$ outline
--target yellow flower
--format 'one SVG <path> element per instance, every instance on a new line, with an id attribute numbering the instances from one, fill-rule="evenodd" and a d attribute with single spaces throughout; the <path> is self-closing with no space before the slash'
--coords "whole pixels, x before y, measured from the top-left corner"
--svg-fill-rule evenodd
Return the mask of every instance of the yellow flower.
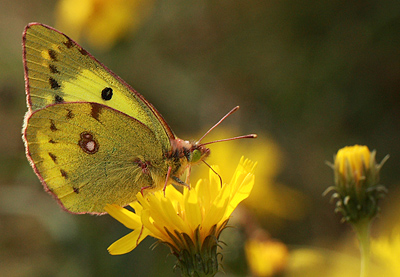
<path id="1" fill-rule="evenodd" d="M 339 173 L 343 175 L 346 180 L 353 178 L 357 186 L 358 186 L 361 180 L 365 179 L 365 172 L 369 169 L 370 165 L 370 158 L 371 154 L 367 146 L 353 145 L 355 146 L 348 146 L 341 149 L 338 152 L 335 159 L 335 165 L 338 169 Z"/>
<path id="2" fill-rule="evenodd" d="M 378 200 L 384 196 L 386 192 L 386 188 L 379 184 L 379 172 L 383 164 L 388 157 L 387 155 L 379 165 L 375 160 L 375 150 L 371 153 L 366 146 L 353 145 L 353 146 L 340 149 L 336 155 L 334 165 L 330 164 L 334 171 L 335 181 L 335 185 L 329 188 L 324 192 L 335 191 L 331 198 L 337 200 L 335 212 L 341 212 L 343 216 L 343 220 L 349 222 L 353 227 L 357 235 L 360 244 L 361 264 L 360 276 L 367 276 L 370 271 L 370 228 L 372 220 L 379 210 Z"/>
<path id="3" fill-rule="evenodd" d="M 131 204 L 135 212 L 131 212 L 123 208 L 113 205 L 109 205 L 105 208 L 108 213 L 133 231 L 129 234 L 112 244 L 108 249 L 110 254 L 117 255 L 126 253 L 134 249 L 145 237 L 149 235 L 170 246 L 172 252 L 178 259 L 181 269 L 193 272 L 199 269 L 197 259 L 201 257 L 203 266 L 209 267 L 210 272 L 216 272 L 218 267 L 217 256 L 217 243 L 221 232 L 225 227 L 233 211 L 241 201 L 248 197 L 254 185 L 254 175 L 255 163 L 242 158 L 230 182 L 221 186 L 219 178 L 210 170 L 209 180 L 200 180 L 190 189 L 184 187 L 182 193 L 172 186 L 167 187 L 165 194 L 161 191 L 147 194 L 144 198 L 139 192 L 137 195 L 138 201 Z"/>
<path id="4" fill-rule="evenodd" d="M 390 236 L 384 236 L 377 239 L 373 239 L 371 242 L 371 249 L 372 257 L 381 265 L 384 270 L 388 270 L 385 276 L 400 276 L 400 226 L 396 227 Z"/>
<path id="5" fill-rule="evenodd" d="M 336 200 L 336 211 L 342 213 L 344 220 L 353 223 L 371 219 L 375 216 L 379 209 L 378 204 L 378 200 L 384 196 L 386 192 L 386 188 L 379 184 L 379 173 L 382 166 L 389 156 L 386 156 L 379 165 L 375 159 L 376 151 L 370 152 L 367 146 L 354 145 L 345 147 L 339 150 L 334 160 L 334 164 L 329 164 L 334 170 L 335 185 L 328 188 L 324 194 L 330 191 L 335 191 L 331 198 Z"/>
<path id="6" fill-rule="evenodd" d="M 93 46 L 103 50 L 112 47 L 114 43 L 129 31 L 137 28 L 142 20 L 149 14 L 153 7 L 153 0 L 116 0 L 112 1 L 104 0 L 59 0 L 56 12 L 56 27 L 78 41 L 82 36 Z"/>
<path id="7" fill-rule="evenodd" d="M 253 276 L 274 276 L 278 273 L 282 272 L 286 265 L 288 257 L 288 250 L 285 244 L 281 242 L 272 240 L 259 240 L 254 238 L 247 241 L 245 245 L 245 251 L 248 263 L 251 270 Z"/>

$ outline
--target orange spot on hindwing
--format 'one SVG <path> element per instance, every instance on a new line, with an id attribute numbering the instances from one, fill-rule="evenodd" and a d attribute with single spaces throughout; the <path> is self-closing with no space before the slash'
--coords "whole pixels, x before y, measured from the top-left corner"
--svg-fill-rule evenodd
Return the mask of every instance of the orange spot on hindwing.
<path id="1" fill-rule="evenodd" d="M 80 133 L 80 138 L 81 138 L 78 143 L 82 150 L 88 154 L 94 154 L 98 151 L 99 147 L 99 145 L 97 141 L 96 141 L 91 133 L 87 131 Z"/>

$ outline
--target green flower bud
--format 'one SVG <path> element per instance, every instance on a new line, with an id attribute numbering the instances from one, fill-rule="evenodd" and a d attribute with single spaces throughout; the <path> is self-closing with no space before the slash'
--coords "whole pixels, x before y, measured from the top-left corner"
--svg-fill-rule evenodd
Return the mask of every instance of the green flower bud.
<path id="1" fill-rule="evenodd" d="M 339 150 L 334 159 L 334 164 L 328 164 L 334 169 L 335 186 L 329 187 L 324 194 L 333 191 L 332 199 L 336 201 L 336 212 L 341 212 L 343 216 L 343 220 L 354 223 L 367 218 L 371 219 L 379 212 L 378 200 L 384 196 L 387 191 L 383 185 L 379 185 L 379 173 L 382 166 L 389 156 L 386 156 L 379 165 L 375 159 L 376 151 L 370 152 L 367 146 L 354 145 L 345 147 Z"/>

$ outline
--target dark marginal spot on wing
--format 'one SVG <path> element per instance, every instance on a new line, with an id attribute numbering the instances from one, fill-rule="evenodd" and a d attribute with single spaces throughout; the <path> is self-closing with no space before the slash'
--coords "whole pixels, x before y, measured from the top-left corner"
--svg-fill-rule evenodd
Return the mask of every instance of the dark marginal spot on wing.
<path id="1" fill-rule="evenodd" d="M 103 100 L 109 100 L 111 99 L 113 95 L 113 91 L 112 88 L 108 87 L 105 87 L 102 91 L 101 96 Z"/>
<path id="2" fill-rule="evenodd" d="M 95 119 L 100 122 L 99 117 L 99 116 L 101 113 L 102 106 L 98 104 L 92 103 L 91 104 L 91 116 Z"/>
<path id="3" fill-rule="evenodd" d="M 50 119 L 50 130 L 54 132 L 58 130 L 56 126 L 55 125 L 54 120 Z"/>
<path id="4" fill-rule="evenodd" d="M 72 110 L 67 109 L 68 112 L 66 116 L 67 118 L 68 119 L 72 119 L 75 115 L 72 111 Z"/>
<path id="5" fill-rule="evenodd" d="M 55 65 L 51 64 L 50 63 L 49 68 L 51 73 L 56 74 L 60 74 L 60 73 Z"/>
<path id="6" fill-rule="evenodd" d="M 53 161 L 53 162 L 57 163 L 57 156 L 49 152 L 48 153 L 49 155 Z"/>
<path id="7" fill-rule="evenodd" d="M 55 79 L 51 77 L 49 77 L 49 83 L 51 87 L 51 88 L 56 90 L 60 88 L 61 87 Z"/>
<path id="8" fill-rule="evenodd" d="M 85 56 L 89 53 L 84 49 L 80 47 L 78 48 L 80 53 Z"/>
<path id="9" fill-rule="evenodd" d="M 67 36 L 67 41 L 62 43 L 68 48 L 68 49 L 74 46 L 74 44 L 71 39 L 70 40 Z"/>
<path id="10" fill-rule="evenodd" d="M 73 189 L 74 193 L 78 194 L 79 192 L 79 188 L 75 187 L 73 187 Z"/>
<path id="11" fill-rule="evenodd" d="M 61 96 L 57 95 L 55 95 L 55 103 L 63 103 L 64 101 L 64 100 Z"/>
<path id="12" fill-rule="evenodd" d="M 48 53 L 50 57 L 53 61 L 57 61 L 57 55 L 56 51 L 55 51 L 51 49 L 50 50 L 49 48 Z"/>
<path id="13" fill-rule="evenodd" d="M 68 175 L 67 175 L 66 171 L 65 171 L 62 169 L 60 169 L 61 176 L 65 178 L 66 179 L 68 179 Z"/>
<path id="14" fill-rule="evenodd" d="M 80 134 L 80 138 L 81 138 L 78 143 L 78 144 L 85 153 L 90 154 L 94 154 L 98 151 L 99 147 L 99 145 L 97 141 L 96 141 L 91 133 L 87 131 L 85 131 Z"/>

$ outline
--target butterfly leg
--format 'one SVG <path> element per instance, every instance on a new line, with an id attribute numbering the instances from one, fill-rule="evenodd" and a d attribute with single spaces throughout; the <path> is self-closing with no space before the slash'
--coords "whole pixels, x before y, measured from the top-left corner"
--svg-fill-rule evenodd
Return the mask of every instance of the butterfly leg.
<path id="1" fill-rule="evenodd" d="M 144 227 L 142 224 L 141 230 L 136 242 L 136 246 L 138 246 L 140 242 L 139 241 L 139 240 L 142 235 L 144 228 Z"/>
<path id="2" fill-rule="evenodd" d="M 181 180 L 177 177 L 175 176 L 170 177 L 178 184 L 186 187 L 189 189 L 190 189 L 190 186 L 186 183 Z"/>
<path id="3" fill-rule="evenodd" d="M 144 190 L 152 187 L 151 185 L 149 186 L 142 187 L 140 191 L 143 197 L 143 192 Z"/>
<path id="4" fill-rule="evenodd" d="M 191 167 L 190 164 L 187 169 L 187 175 L 185 181 L 186 184 L 189 184 L 190 182 Z"/>
<path id="5" fill-rule="evenodd" d="M 166 179 L 165 182 L 163 189 L 164 196 L 165 198 L 165 191 L 168 184 L 168 180 L 169 180 L 172 168 L 170 165 L 168 168 Z"/>
<path id="6" fill-rule="evenodd" d="M 176 184 L 184 186 L 190 189 L 190 186 L 186 183 L 175 176 L 171 176 L 171 173 L 172 167 L 170 166 L 167 173 L 166 179 L 163 190 L 165 197 L 165 191 L 168 184 L 168 180 L 171 178 Z"/>

